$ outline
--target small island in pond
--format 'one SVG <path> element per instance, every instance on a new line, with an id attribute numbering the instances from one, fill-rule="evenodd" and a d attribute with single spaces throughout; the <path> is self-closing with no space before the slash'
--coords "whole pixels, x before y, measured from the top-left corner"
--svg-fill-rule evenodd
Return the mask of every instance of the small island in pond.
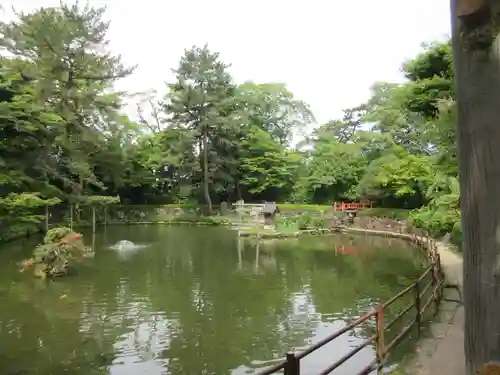
<path id="1" fill-rule="evenodd" d="M 20 263 L 21 271 L 32 270 L 35 276 L 43 278 L 50 278 L 63 276 L 67 275 L 72 264 L 87 258 L 93 257 L 94 253 L 93 249 L 84 245 L 82 234 L 77 233 L 66 227 L 52 228 L 47 232 L 42 242 L 34 249 L 32 257 Z"/>

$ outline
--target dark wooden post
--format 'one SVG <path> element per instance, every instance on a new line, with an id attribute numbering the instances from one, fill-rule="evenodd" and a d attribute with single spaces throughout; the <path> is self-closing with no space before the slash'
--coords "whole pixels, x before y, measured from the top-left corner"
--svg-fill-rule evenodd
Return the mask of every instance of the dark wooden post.
<path id="1" fill-rule="evenodd" d="M 96 206 L 92 205 L 92 233 L 94 234 L 96 230 L 96 216 L 95 207 Z"/>
<path id="2" fill-rule="evenodd" d="M 415 298 L 415 306 L 416 310 L 415 323 L 416 324 L 418 337 L 420 337 L 421 333 L 421 324 L 422 320 L 421 311 L 421 306 L 420 289 L 420 285 L 418 281 L 414 284 Z"/>
<path id="3" fill-rule="evenodd" d="M 439 255 L 434 257 L 432 267 L 433 267 L 432 274 L 432 294 L 434 309 L 434 317 L 439 311 L 439 307 L 441 299 L 441 290 L 439 287 L 441 278 L 440 269 L 440 262 Z"/>
<path id="4" fill-rule="evenodd" d="M 287 375 L 300 375 L 300 364 L 299 360 L 295 355 L 293 352 L 287 352 L 286 357 L 286 361 L 284 374 Z"/>
<path id="5" fill-rule="evenodd" d="M 377 335 L 376 340 L 376 345 L 377 369 L 377 374 L 382 375 L 383 371 L 385 354 L 384 329 L 384 314 L 383 305 L 381 304 L 377 306 L 376 319 L 376 331 Z"/>

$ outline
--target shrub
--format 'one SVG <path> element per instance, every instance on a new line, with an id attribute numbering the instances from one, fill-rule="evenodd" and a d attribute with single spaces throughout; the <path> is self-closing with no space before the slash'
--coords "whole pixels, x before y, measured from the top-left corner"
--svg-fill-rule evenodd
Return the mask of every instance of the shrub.
<path id="1" fill-rule="evenodd" d="M 451 242 L 460 248 L 462 243 L 462 231 L 461 224 L 460 222 L 456 222 L 453 227 L 451 233 Z"/>

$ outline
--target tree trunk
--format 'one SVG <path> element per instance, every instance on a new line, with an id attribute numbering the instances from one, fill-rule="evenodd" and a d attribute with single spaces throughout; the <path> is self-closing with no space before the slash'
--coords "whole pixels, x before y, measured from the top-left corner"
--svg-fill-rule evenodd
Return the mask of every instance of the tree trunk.
<path id="1" fill-rule="evenodd" d="M 500 30 L 500 0 L 451 0 L 451 9 L 454 65 L 458 112 L 457 132 L 460 164 L 460 178 L 464 260 L 465 349 L 466 371 L 467 375 L 473 375 L 481 365 L 488 361 L 500 360 L 500 156 L 498 152 L 500 146 L 500 41 L 498 37 Z"/>
<path id="2" fill-rule="evenodd" d="M 208 165 L 208 143 L 207 138 L 208 138 L 206 126 L 203 132 L 203 172 L 204 176 L 203 180 L 204 192 L 205 200 L 207 205 L 208 211 L 208 215 L 212 216 L 212 204 L 209 189 Z"/>

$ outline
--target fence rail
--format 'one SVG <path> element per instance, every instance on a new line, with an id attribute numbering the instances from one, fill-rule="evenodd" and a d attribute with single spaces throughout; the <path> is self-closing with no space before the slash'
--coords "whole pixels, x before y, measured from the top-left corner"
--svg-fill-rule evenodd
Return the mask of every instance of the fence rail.
<path id="1" fill-rule="evenodd" d="M 304 350 L 299 352 L 291 351 L 285 354 L 285 359 L 277 364 L 258 373 L 258 375 L 269 375 L 284 371 L 284 375 L 300 375 L 301 370 L 300 363 L 302 359 L 346 333 L 356 328 L 371 319 L 375 319 L 375 333 L 349 352 L 319 373 L 319 375 L 329 374 L 346 362 L 367 346 L 371 345 L 375 346 L 375 358 L 357 375 L 366 375 L 376 370 L 379 375 L 383 374 L 383 369 L 393 349 L 397 347 L 410 332 L 415 327 L 418 336 L 420 336 L 425 314 L 432 304 L 434 308 L 433 317 L 437 314 L 443 295 L 444 275 L 441 265 L 440 258 L 435 241 L 427 235 L 423 237 L 412 234 L 411 241 L 426 252 L 429 266 L 417 280 L 386 302 L 378 304 L 378 306 L 355 321 Z M 411 303 L 399 309 L 397 313 L 390 320 L 386 318 L 386 312 L 398 302 L 411 295 Z M 397 323 L 401 323 L 405 317 L 410 319 L 409 323 L 403 326 L 387 344 L 386 342 L 387 332 L 396 327 Z"/>

